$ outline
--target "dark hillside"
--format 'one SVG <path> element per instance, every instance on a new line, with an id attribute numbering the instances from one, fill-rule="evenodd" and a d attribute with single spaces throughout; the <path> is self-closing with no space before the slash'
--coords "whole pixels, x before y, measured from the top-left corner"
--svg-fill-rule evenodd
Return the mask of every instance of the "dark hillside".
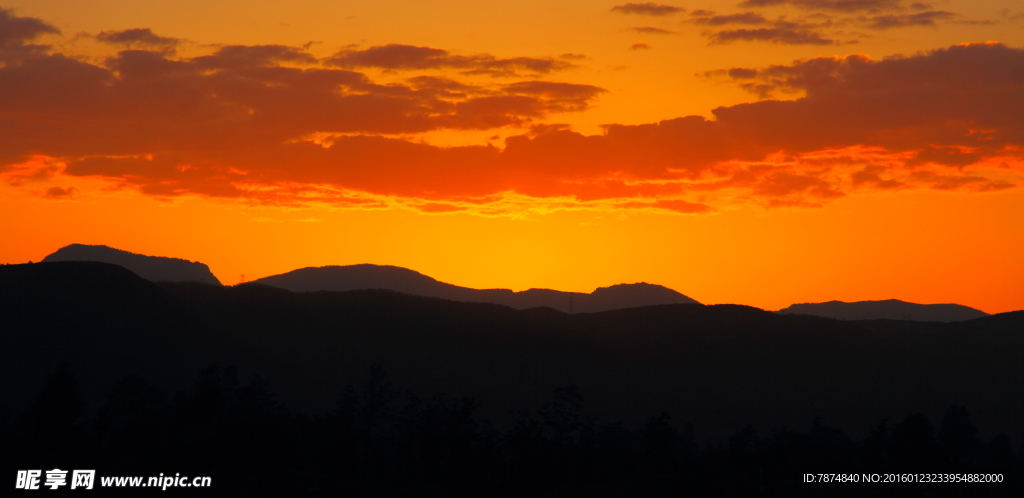
<path id="1" fill-rule="evenodd" d="M 536 406 L 551 386 L 577 384 L 594 412 L 604 418 L 630 420 L 664 409 L 694 423 L 710 437 L 755 419 L 764 427 L 804 424 L 816 414 L 837 425 L 868 427 L 872 422 L 913 410 L 941 411 L 954 402 L 973 407 L 980 427 L 995 431 L 1020 430 L 1015 418 L 1024 415 L 1024 401 L 1009 394 L 1024 383 L 1024 369 L 1016 359 L 1024 350 L 1024 336 L 1003 325 L 991 326 L 983 319 L 963 326 L 901 322 L 907 328 L 879 331 L 863 324 L 801 316 L 783 316 L 744 306 L 663 305 L 578 315 L 518 311 L 496 305 L 453 302 L 378 291 L 286 295 L 275 290 L 253 287 L 203 291 L 221 295 L 221 304 L 192 302 L 186 290 L 164 285 L 240 339 L 263 341 L 256 350 L 273 353 L 265 362 L 278 379 L 319 379 L 319 384 L 302 383 L 294 389 L 309 394 L 315 410 L 316 391 L 330 392 L 332 379 L 355 379 L 371 363 L 380 363 L 398 383 L 416 391 L 473 395 L 483 402 L 483 410 L 497 420 L 519 406 Z M 997 315 L 992 323 L 1019 322 Z"/>
<path id="2" fill-rule="evenodd" d="M 15 412 L 24 405 L 61 361 L 67 361 L 79 373 L 87 400 L 93 408 L 114 379 L 129 374 L 141 374 L 168 387 L 184 382 L 199 368 L 218 358 L 226 359 L 224 346 L 210 330 L 175 298 L 154 284 L 117 265 L 94 262 L 57 262 L 0 266 L 0 392 L 4 403 Z"/>
<path id="3" fill-rule="evenodd" d="M 952 324 L 887 321 L 859 322 L 781 315 L 745 306 L 677 304 L 570 315 L 547 309 L 518 310 L 489 303 L 465 303 L 380 291 L 294 293 L 256 284 L 227 288 L 188 283 L 150 284 L 116 267 L 94 263 L 57 263 L 0 267 L 3 295 L 5 378 L 7 392 L 32 392 L 59 359 L 68 359 L 89 385 L 90 379 L 142 372 L 147 378 L 172 380 L 217 360 L 268 379 L 282 400 L 301 412 L 318 413 L 330 408 L 344 385 L 360 383 L 370 364 L 380 364 L 402 388 L 423 394 L 471 395 L 481 402 L 481 414 L 499 424 L 509 423 L 511 411 L 538 408 L 553 387 L 576 384 L 592 416 L 632 423 L 664 410 L 695 425 L 699 437 L 719 438 L 748 423 L 761 429 L 804 426 L 817 415 L 830 424 L 864 432 L 879 420 L 919 410 L 936 417 L 952 403 L 969 406 L 979 428 L 987 434 L 1006 432 L 1018 438 L 1024 434 L 1024 398 L 1018 395 L 1024 383 L 1024 314 L 1012 313 Z"/>
<path id="4" fill-rule="evenodd" d="M 212 477 L 214 496 L 750 496 L 904 496 L 925 488 L 877 484 L 810 486 L 799 481 L 806 472 L 980 472 L 1005 475 L 1005 484 L 931 485 L 932 496 L 1020 496 L 1024 400 L 1024 311 L 960 322 L 842 321 L 803 315 L 782 315 L 744 306 L 677 304 L 568 315 L 546 307 L 520 310 L 488 303 L 465 303 L 378 290 L 297 293 L 258 284 L 224 287 L 192 283 L 153 284 L 116 265 L 67 262 L 0 266 L 0 448 L 0 465 L 11 475 L 16 469 L 95 468 L 100 475 L 151 475 L 171 471 Z"/>

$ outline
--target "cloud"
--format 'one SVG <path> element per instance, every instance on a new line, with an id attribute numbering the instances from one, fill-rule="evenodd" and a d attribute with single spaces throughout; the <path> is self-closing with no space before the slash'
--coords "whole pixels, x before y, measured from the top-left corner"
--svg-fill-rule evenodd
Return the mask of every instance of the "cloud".
<path id="1" fill-rule="evenodd" d="M 986 26 L 990 26 L 995 25 L 1000 23 L 1000 21 L 994 20 L 980 20 L 963 19 L 959 20 L 953 20 L 949 23 L 967 25 Z"/>
<path id="2" fill-rule="evenodd" d="M 54 186 L 47 189 L 44 195 L 44 197 L 51 199 L 68 199 L 72 198 L 77 195 L 77 189 L 74 187 L 70 187 L 66 189 L 58 186 Z"/>
<path id="3" fill-rule="evenodd" d="M 1003 154 L 1018 155 L 1022 140 L 1016 134 L 1024 129 L 1024 121 L 1009 109 L 1024 101 L 1024 88 L 1021 84 L 1024 71 L 1024 51 L 995 43 L 959 45 L 909 57 L 895 57 L 876 62 L 863 55 L 818 58 L 755 70 L 738 68 L 723 73 L 747 90 L 766 96 L 777 93 L 802 92 L 805 96 L 794 101 L 766 101 L 716 109 L 714 113 L 720 123 L 729 125 L 734 132 L 754 136 L 788 151 L 807 152 L 827 147 L 869 145 L 907 156 L 893 157 L 907 167 L 933 164 L 960 169 Z"/>
<path id="4" fill-rule="evenodd" d="M 939 21 L 982 24 L 986 21 L 955 21 L 959 15 L 951 12 L 930 10 L 914 13 L 905 13 L 905 9 L 896 2 L 866 1 L 816 1 L 750 0 L 740 5 L 745 6 L 765 6 L 791 4 L 808 8 L 816 8 L 851 12 L 864 11 L 872 15 L 836 16 L 819 12 L 793 20 L 783 16 L 771 21 L 758 12 L 745 12 L 723 15 L 700 11 L 690 22 L 696 25 L 716 28 L 734 25 L 746 25 L 759 27 L 703 32 L 713 44 L 723 44 L 737 41 L 760 42 L 794 45 L 825 45 L 859 43 L 856 39 L 844 41 L 833 39 L 843 31 L 827 35 L 827 30 L 845 26 L 858 26 L 864 28 L 878 30 L 924 26 L 936 26 Z M 894 14 L 879 13 L 889 7 L 902 11 Z M 914 4 L 914 9 L 927 6 L 923 4 Z"/>
<path id="5" fill-rule="evenodd" d="M 652 48 L 650 44 L 647 42 L 643 41 L 639 41 L 632 44 L 630 47 L 631 50 L 646 50 Z"/>
<path id="6" fill-rule="evenodd" d="M 464 129 L 484 129 L 495 128 L 512 124 L 521 125 L 529 123 L 532 118 L 539 118 L 552 113 L 585 111 L 591 101 L 604 90 L 596 86 L 542 81 L 524 81 L 502 86 L 495 94 L 475 97 L 456 103 L 447 123 L 449 128 Z"/>
<path id="7" fill-rule="evenodd" d="M 758 75 L 758 71 L 754 69 L 740 68 L 730 68 L 726 73 L 730 77 L 734 79 L 749 79 L 754 78 Z"/>
<path id="8" fill-rule="evenodd" d="M 625 14 L 632 14 L 654 16 L 665 16 L 685 12 L 686 9 L 670 5 L 658 4 L 649 2 L 645 3 L 628 3 L 612 7 L 609 11 Z"/>
<path id="9" fill-rule="evenodd" d="M 900 14 L 880 15 L 858 20 L 867 27 L 873 29 L 885 29 L 920 26 L 935 26 L 937 21 L 954 19 L 957 15 L 953 13 L 944 11 L 928 11 L 915 14 Z"/>
<path id="10" fill-rule="evenodd" d="M 103 31 L 96 35 L 96 40 L 106 43 L 123 46 L 130 49 L 137 48 L 145 48 L 154 49 L 162 52 L 173 53 L 176 48 L 181 41 L 177 38 L 163 37 L 155 34 L 148 28 L 136 28 L 118 31 Z"/>
<path id="11" fill-rule="evenodd" d="M 697 18 L 693 21 L 695 24 L 707 26 L 719 26 L 731 24 L 737 24 L 754 25 L 767 24 L 769 21 L 760 14 L 752 12 L 744 12 L 727 15 L 720 15 L 702 16 Z"/>
<path id="12" fill-rule="evenodd" d="M 729 15 L 712 15 L 696 17 L 690 22 L 697 25 L 713 27 L 719 27 L 731 25 L 740 25 L 763 26 L 754 28 L 727 29 L 716 31 L 709 30 L 701 33 L 707 37 L 712 45 L 732 43 L 737 41 L 754 42 L 765 42 L 790 45 L 835 45 L 845 43 L 857 43 L 857 40 L 842 42 L 825 35 L 823 30 L 846 22 L 846 20 L 838 20 L 826 15 L 814 15 L 796 20 L 789 20 L 783 16 L 771 21 L 756 12 L 744 12 Z"/>
<path id="13" fill-rule="evenodd" d="M 202 69 L 228 69 L 251 68 L 280 66 L 288 64 L 303 65 L 313 65 L 319 63 L 316 58 L 301 48 L 281 45 L 260 45 L 252 46 L 230 45 L 219 48 L 214 54 L 194 58 L 190 61 Z"/>
<path id="14" fill-rule="evenodd" d="M 686 214 L 702 214 L 714 211 L 710 206 L 703 204 L 690 202 L 683 200 L 661 199 L 640 199 L 642 200 L 620 202 L 614 205 L 616 209 L 637 209 L 650 211 L 655 210 L 662 210 Z"/>
<path id="15" fill-rule="evenodd" d="M 1015 12 L 1008 8 L 1003 8 L 1000 12 L 1000 16 L 1008 20 L 1016 20 L 1024 18 L 1024 12 Z"/>
<path id="16" fill-rule="evenodd" d="M 1024 117 L 1014 110 L 1024 107 L 1024 51 L 995 43 L 959 45 L 911 56 L 872 60 L 866 56 L 824 57 L 759 68 L 728 68 L 710 74 L 761 96 L 790 96 L 793 100 L 766 100 L 716 108 L 710 117 L 688 116 L 640 125 L 609 124 L 600 135 L 586 135 L 546 123 L 548 116 L 587 110 L 603 90 L 597 86 L 537 79 L 487 84 L 448 75 L 410 73 L 386 86 L 355 70 L 321 66 L 300 48 L 271 45 L 221 47 L 205 57 L 183 58 L 148 50 L 125 50 L 99 64 L 43 52 L 7 54 L 0 65 L 0 178 L 34 192 L 93 178 L 159 198 L 189 195 L 213 196 L 269 205 L 327 204 L 346 209 L 408 208 L 420 211 L 510 216 L 570 209 L 629 210 L 698 214 L 745 202 L 770 207 L 821 205 L 858 192 L 925 189 L 985 192 L 1014 187 L 1024 172 Z M 488 130 L 509 125 L 532 129 L 528 134 L 506 137 L 502 149 L 491 145 L 438 147 L 402 135 L 440 129 Z"/>
<path id="17" fill-rule="evenodd" d="M 406 84 L 379 85 L 356 71 L 318 67 L 318 60 L 300 48 L 277 45 L 219 47 L 213 54 L 181 60 L 164 53 L 142 50 L 125 50 L 97 65 L 56 54 L 23 56 L 17 64 L 0 64 L 0 104 L 5 116 L 0 125 L 5 138 L 0 145 L 0 159 L 10 160 L 40 151 L 53 156 L 80 155 L 137 155 L 162 150 L 225 150 L 245 147 L 251 142 L 283 142 L 315 133 L 415 133 L 439 129 L 476 129 L 529 124 L 553 112 L 573 112 L 585 109 L 602 90 L 591 85 L 530 81 L 501 85 L 468 84 L 437 77 L 413 79 Z"/>
<path id="18" fill-rule="evenodd" d="M 677 32 L 660 28 L 654 27 L 644 26 L 646 27 L 633 27 L 629 29 L 633 31 L 642 34 L 677 34 Z"/>
<path id="19" fill-rule="evenodd" d="M 49 24 L 39 19 L 27 17 L 15 17 L 11 9 L 0 8 L 0 55 L 25 54 L 45 50 L 48 46 L 30 44 L 29 42 L 44 34 L 60 34 L 60 30 Z"/>
<path id="20" fill-rule="evenodd" d="M 544 81 L 524 81 L 502 86 L 505 92 L 518 95 L 528 95 L 544 99 L 544 101 L 556 106 L 561 113 L 571 109 L 576 110 L 582 110 L 587 106 L 589 101 L 606 90 L 590 85 L 564 83 Z"/>
<path id="21" fill-rule="evenodd" d="M 823 10 L 847 12 L 860 12 L 864 11 L 871 12 L 887 10 L 896 10 L 900 8 L 901 0 L 745 0 L 738 5 L 747 8 L 756 8 L 769 7 L 789 4 L 806 10 Z"/>
<path id="22" fill-rule="evenodd" d="M 371 47 L 363 50 L 347 49 L 339 52 L 323 61 L 327 66 L 345 68 L 376 68 L 392 70 L 456 69 L 468 74 L 484 74 L 496 76 L 513 76 L 521 73 L 544 74 L 568 69 L 576 66 L 564 60 L 524 57 L 500 59 L 488 54 L 481 54 L 469 56 L 453 55 L 446 50 L 429 47 L 394 44 Z"/>
<path id="23" fill-rule="evenodd" d="M 894 180 L 890 178 L 884 178 L 888 173 L 887 168 L 879 166 L 867 166 L 859 171 L 855 171 L 851 176 L 852 183 L 854 187 L 859 187 L 870 186 L 882 190 L 895 190 L 909 188 L 909 185 L 901 181 Z"/>
<path id="24" fill-rule="evenodd" d="M 767 28 L 725 30 L 707 34 L 712 44 L 725 44 L 737 41 L 760 42 L 766 42 L 789 45 L 836 45 L 839 41 L 827 38 L 815 31 L 798 28 L 773 27 Z"/>

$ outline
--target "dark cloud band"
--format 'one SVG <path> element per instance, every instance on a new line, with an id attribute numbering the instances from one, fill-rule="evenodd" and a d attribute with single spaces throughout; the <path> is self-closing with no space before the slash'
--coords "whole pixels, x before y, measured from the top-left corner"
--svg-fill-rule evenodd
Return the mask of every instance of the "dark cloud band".
<path id="1" fill-rule="evenodd" d="M 1024 50 L 993 43 L 954 46 L 912 56 L 873 60 L 863 56 L 823 57 L 763 68 L 733 68 L 711 73 L 763 97 L 793 94 L 793 100 L 767 100 L 713 109 L 713 119 L 694 115 L 642 125 L 607 125 L 603 134 L 588 136 L 557 126 L 542 126 L 551 114 L 586 111 L 604 90 L 592 85 L 527 78 L 517 81 L 485 84 L 457 75 L 508 59 L 478 59 L 468 62 L 441 49 L 393 45 L 387 50 L 345 51 L 344 64 L 325 65 L 301 48 L 274 45 L 221 47 L 205 57 L 181 58 L 153 50 L 124 50 L 98 65 L 40 49 L 4 50 L 0 79 L 0 173 L 9 182 L 30 182 L 34 177 L 101 178 L 154 196 L 207 195 L 272 204 L 323 202 L 359 208 L 387 205 L 382 199 L 406 199 L 407 205 L 494 213 L 512 201 L 701 213 L 721 202 L 754 202 L 769 206 L 812 206 L 864 189 L 930 188 L 939 190 L 990 191 L 1014 186 L 1024 161 L 1024 117 L 1014 110 L 1024 107 Z M 531 133 L 506 138 L 503 149 L 487 146 L 439 147 L 396 136 L 442 129 L 487 130 L 506 126 L 530 127 Z M 4 12 L 6 23 L 30 28 L 8 37 L 5 47 L 24 47 L 38 35 L 55 32 L 42 22 L 25 22 Z M 410 72 L 397 82 L 382 85 L 355 69 L 388 65 Z M 45 194 L 54 199 L 73 199 L 82 194 L 65 183 Z"/>

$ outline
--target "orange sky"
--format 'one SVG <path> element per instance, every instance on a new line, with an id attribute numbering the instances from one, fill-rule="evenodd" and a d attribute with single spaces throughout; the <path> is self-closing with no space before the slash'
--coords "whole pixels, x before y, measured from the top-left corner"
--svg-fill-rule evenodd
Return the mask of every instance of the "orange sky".
<path id="1" fill-rule="evenodd" d="M 1024 24 L 1024 1 L 760 0 L 660 4 L 580 1 L 248 1 L 6 0 L 0 24 L 0 263 L 35 261 L 69 243 L 104 244 L 139 253 L 201 260 L 229 284 L 308 266 L 370 262 L 408 267 L 444 281 L 469 287 L 548 288 L 589 292 L 598 286 L 643 281 L 665 285 L 705 303 L 743 303 L 774 310 L 798 302 L 897 298 L 920 303 L 956 302 L 994 313 L 1024 308 Z"/>

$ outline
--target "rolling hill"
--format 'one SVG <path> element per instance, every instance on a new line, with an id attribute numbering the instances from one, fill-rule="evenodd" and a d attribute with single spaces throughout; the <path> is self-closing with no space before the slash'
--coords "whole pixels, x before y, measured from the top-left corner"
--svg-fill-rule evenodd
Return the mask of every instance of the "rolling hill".
<path id="1" fill-rule="evenodd" d="M 928 322 L 955 322 L 984 317 L 989 315 L 979 310 L 958 304 L 917 304 L 894 299 L 887 300 L 851 302 L 833 301 L 821 303 L 811 303 L 795 304 L 778 311 L 783 314 L 799 314 L 819 316 L 845 320 L 874 320 L 878 319 L 905 320 Z"/>

